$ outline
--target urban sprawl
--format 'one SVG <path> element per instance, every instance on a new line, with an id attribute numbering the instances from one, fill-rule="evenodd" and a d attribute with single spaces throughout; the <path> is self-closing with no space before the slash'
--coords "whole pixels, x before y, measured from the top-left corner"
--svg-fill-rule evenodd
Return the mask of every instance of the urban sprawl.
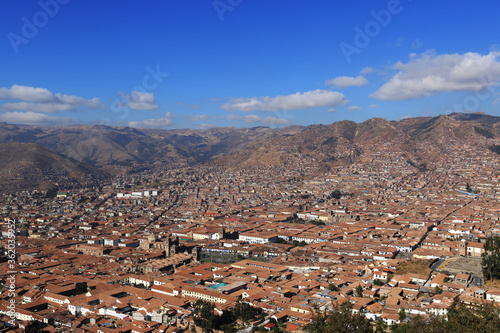
<path id="1" fill-rule="evenodd" d="M 488 285 L 482 272 L 481 257 L 486 238 L 500 234 L 499 169 L 490 152 L 466 147 L 451 147 L 448 155 L 438 162 L 416 168 L 387 146 L 366 156 L 368 160 L 319 173 L 305 161 L 293 171 L 277 166 L 267 165 L 235 171 L 215 167 L 165 168 L 147 174 L 123 175 L 96 187 L 80 189 L 60 189 L 51 192 L 33 191 L 2 195 L 0 199 L 3 256 L 0 274 L 3 285 L 0 306 L 1 321 L 19 332 L 35 321 L 45 323 L 48 331 L 89 332 L 175 332 L 200 330 L 195 323 L 199 300 L 213 303 L 215 316 L 221 316 L 244 304 L 255 311 L 251 318 L 238 319 L 235 325 L 242 330 L 257 326 L 271 331 L 277 325 L 290 332 L 302 330 L 312 319 L 316 311 L 325 311 L 345 302 L 352 304 L 352 312 L 361 314 L 371 321 L 383 320 L 389 326 L 412 316 L 444 316 L 455 300 L 471 307 L 500 300 L 500 288 Z"/>

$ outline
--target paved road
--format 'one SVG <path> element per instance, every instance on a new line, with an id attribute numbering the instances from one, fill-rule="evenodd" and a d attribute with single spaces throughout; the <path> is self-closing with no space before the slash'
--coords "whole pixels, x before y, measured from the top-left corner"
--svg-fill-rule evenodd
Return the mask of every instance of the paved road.
<path id="1" fill-rule="evenodd" d="M 473 280 L 471 284 L 473 286 L 475 286 L 479 287 L 483 285 L 483 279 L 480 277 L 474 274 L 471 276 L 473 276 Z"/>
<path id="2" fill-rule="evenodd" d="M 437 271 L 437 270 L 441 264 L 446 260 L 444 259 L 439 259 L 429 267 L 433 271 Z"/>

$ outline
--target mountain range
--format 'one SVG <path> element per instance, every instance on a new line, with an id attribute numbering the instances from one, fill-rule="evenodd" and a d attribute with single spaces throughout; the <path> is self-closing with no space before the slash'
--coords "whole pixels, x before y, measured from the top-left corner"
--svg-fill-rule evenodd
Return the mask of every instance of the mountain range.
<path id="1" fill-rule="evenodd" d="M 0 192 L 16 192 L 24 190 L 46 190 L 55 187 L 68 188 L 85 186 L 89 186 L 97 183 L 106 177 L 105 173 L 94 167 L 67 157 L 56 153 L 35 143 L 19 143 L 0 144 Z"/>
<path id="2" fill-rule="evenodd" d="M 109 175 L 132 172 L 166 165 L 177 167 L 205 164 L 228 168 L 239 169 L 267 164 L 299 169 L 304 164 L 313 163 L 318 170 L 327 170 L 333 167 L 363 161 L 367 152 L 371 152 L 389 144 L 399 150 L 404 157 L 417 163 L 423 163 L 441 158 L 446 155 L 450 146 L 465 144 L 485 148 L 498 143 L 500 136 L 500 117 L 479 113 L 454 113 L 435 117 L 420 117 L 391 121 L 380 118 L 373 118 L 361 123 L 345 120 L 326 125 L 295 126 L 273 129 L 266 127 L 242 128 L 215 128 L 204 130 L 180 129 L 171 130 L 151 129 L 140 129 L 102 125 L 50 127 L 19 125 L 0 123 L 0 152 L 3 157 L 1 164 L 3 170 L 13 170 L 27 164 L 35 176 L 53 174 L 50 179 L 42 177 L 41 184 L 31 184 L 38 176 L 30 177 L 30 186 L 16 185 L 16 189 L 28 189 L 64 182 L 72 179 L 80 184 Z M 5 183 L 9 183 L 9 175 L 2 171 Z"/>

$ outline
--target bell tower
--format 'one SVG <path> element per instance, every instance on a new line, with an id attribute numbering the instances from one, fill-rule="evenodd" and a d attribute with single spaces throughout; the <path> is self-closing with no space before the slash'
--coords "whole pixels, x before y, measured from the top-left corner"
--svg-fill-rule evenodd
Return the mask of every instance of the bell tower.
<path id="1" fill-rule="evenodd" d="M 460 241 L 459 248 L 459 254 L 462 256 L 467 256 L 467 240 L 463 239 Z"/>
<path id="2" fill-rule="evenodd" d="M 167 238 L 165 242 L 164 249 L 165 253 L 165 257 L 168 258 L 171 256 L 170 250 L 171 244 L 170 236 L 167 236 Z"/>
<path id="3" fill-rule="evenodd" d="M 191 251 L 192 251 L 191 254 L 194 261 L 199 262 L 200 260 L 200 248 L 199 248 L 195 246 L 196 247 L 193 247 Z"/>

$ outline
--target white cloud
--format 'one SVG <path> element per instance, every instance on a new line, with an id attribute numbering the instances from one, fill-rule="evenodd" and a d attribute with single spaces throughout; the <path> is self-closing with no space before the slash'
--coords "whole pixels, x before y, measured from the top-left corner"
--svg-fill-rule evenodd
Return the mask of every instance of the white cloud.
<path id="1" fill-rule="evenodd" d="M 343 88 L 347 87 L 356 86 L 363 86 L 367 84 L 368 84 L 368 80 L 364 77 L 360 75 L 361 76 L 353 77 L 343 76 L 337 77 L 333 79 L 327 80 L 326 79 L 325 84 Z"/>
<path id="2" fill-rule="evenodd" d="M 335 112 L 338 110 L 334 108 L 330 108 L 326 110 L 328 111 L 326 112 Z"/>
<path id="3" fill-rule="evenodd" d="M 119 95 L 127 102 L 120 105 L 126 106 L 134 110 L 154 110 L 158 109 L 153 93 L 143 92 L 137 91 L 133 91 L 131 94 L 123 92 L 119 92 Z"/>
<path id="4" fill-rule="evenodd" d="M 15 99 L 27 101 L 32 102 L 46 103 L 53 102 L 55 97 L 50 91 L 44 88 L 38 88 L 27 86 L 18 85 L 14 84 L 11 88 L 1 87 L 0 90 L 0 98 L 5 100 L 10 99 Z"/>
<path id="5" fill-rule="evenodd" d="M 228 114 L 225 119 L 233 121 L 244 121 L 247 123 L 258 123 L 266 125 L 275 126 L 291 126 L 291 120 L 286 118 L 270 117 L 271 116 L 266 117 L 262 117 L 257 115 L 249 115 L 243 116 L 232 114 Z"/>
<path id="6" fill-rule="evenodd" d="M 210 116 L 206 114 L 200 114 L 202 115 L 198 115 L 190 116 L 190 120 L 193 121 L 205 121 L 211 118 L 210 117 Z"/>
<path id="7" fill-rule="evenodd" d="M 319 107 L 335 107 L 341 105 L 346 104 L 348 101 L 342 93 L 317 89 L 319 90 L 309 91 L 302 93 L 298 92 L 291 95 L 281 95 L 274 97 L 267 96 L 258 98 L 257 97 L 249 98 L 239 98 L 231 100 L 227 103 L 221 106 L 221 108 L 227 111 L 232 111 L 237 110 L 246 112 L 253 111 L 265 111 L 288 110 L 305 109 Z"/>
<path id="8" fill-rule="evenodd" d="M 257 115 L 248 115 L 244 117 L 245 122 L 252 123 L 258 122 L 262 122 L 262 120 L 263 118 Z"/>
<path id="9" fill-rule="evenodd" d="M 20 111 L 42 112 L 51 113 L 65 111 L 82 107 L 91 109 L 95 109 L 103 107 L 102 102 L 97 98 L 87 99 L 77 96 L 58 93 L 54 94 L 47 89 L 20 85 L 14 85 L 9 88 L 5 87 L 0 87 L 0 100 L 18 100 L 21 102 L 13 102 L 0 104 L 0 109 L 9 111 L 13 110 Z"/>
<path id="10" fill-rule="evenodd" d="M 292 124 L 291 123 L 290 119 L 283 118 L 269 117 L 263 117 L 256 115 L 248 115 L 244 117 L 244 121 L 248 123 L 260 123 L 268 125 L 277 126 L 289 126 Z"/>
<path id="11" fill-rule="evenodd" d="M 375 104 L 372 104 L 368 107 L 371 108 L 376 108 L 379 106 Z"/>
<path id="12" fill-rule="evenodd" d="M 282 118 L 271 117 L 267 117 L 263 119 L 263 123 L 266 124 L 270 124 L 276 126 L 289 126 L 291 125 L 291 121 L 290 119 Z"/>
<path id="13" fill-rule="evenodd" d="M 391 68 L 399 71 L 386 83 L 370 96 L 383 100 L 405 100 L 423 97 L 442 92 L 461 91 L 480 91 L 497 83 L 500 79 L 500 52 L 492 52 L 486 55 L 475 53 L 436 55 L 432 52 L 426 52 L 420 55 L 411 54 L 409 63 L 404 64 L 399 62 Z"/>
<path id="14" fill-rule="evenodd" d="M 159 128 L 166 127 L 174 125 L 174 120 L 173 122 L 174 117 L 170 112 L 166 112 L 163 117 L 158 119 L 149 119 L 141 121 L 132 121 L 128 122 L 128 126 L 130 127 L 141 128 Z"/>
<path id="15" fill-rule="evenodd" d="M 374 69 L 370 67 L 366 67 L 364 68 L 360 71 L 361 76 L 362 75 L 366 75 L 371 73 L 375 70 Z"/>
<path id="16" fill-rule="evenodd" d="M 362 110 L 362 107 L 358 106 L 352 106 L 348 107 L 348 110 L 351 111 L 358 111 Z"/>
<path id="17" fill-rule="evenodd" d="M 13 124 L 36 125 L 66 125 L 72 123 L 74 123 L 78 120 L 71 118 L 61 118 L 45 115 L 47 114 L 32 112 L 22 112 L 16 111 L 14 112 L 10 112 L 0 113 L 0 121 L 9 123 Z"/>
<path id="18" fill-rule="evenodd" d="M 203 123 L 199 125 L 199 129 L 203 129 L 201 130 L 215 128 L 218 126 L 215 124 L 211 124 Z"/>
<path id="19" fill-rule="evenodd" d="M 39 112 L 52 113 L 66 111 L 74 108 L 74 105 L 62 104 L 58 104 L 48 103 L 46 104 L 40 103 L 18 102 L 16 103 L 5 103 L 1 104 L 0 108 L 3 110 L 10 110 L 14 111 L 19 110 L 35 112 Z"/>

